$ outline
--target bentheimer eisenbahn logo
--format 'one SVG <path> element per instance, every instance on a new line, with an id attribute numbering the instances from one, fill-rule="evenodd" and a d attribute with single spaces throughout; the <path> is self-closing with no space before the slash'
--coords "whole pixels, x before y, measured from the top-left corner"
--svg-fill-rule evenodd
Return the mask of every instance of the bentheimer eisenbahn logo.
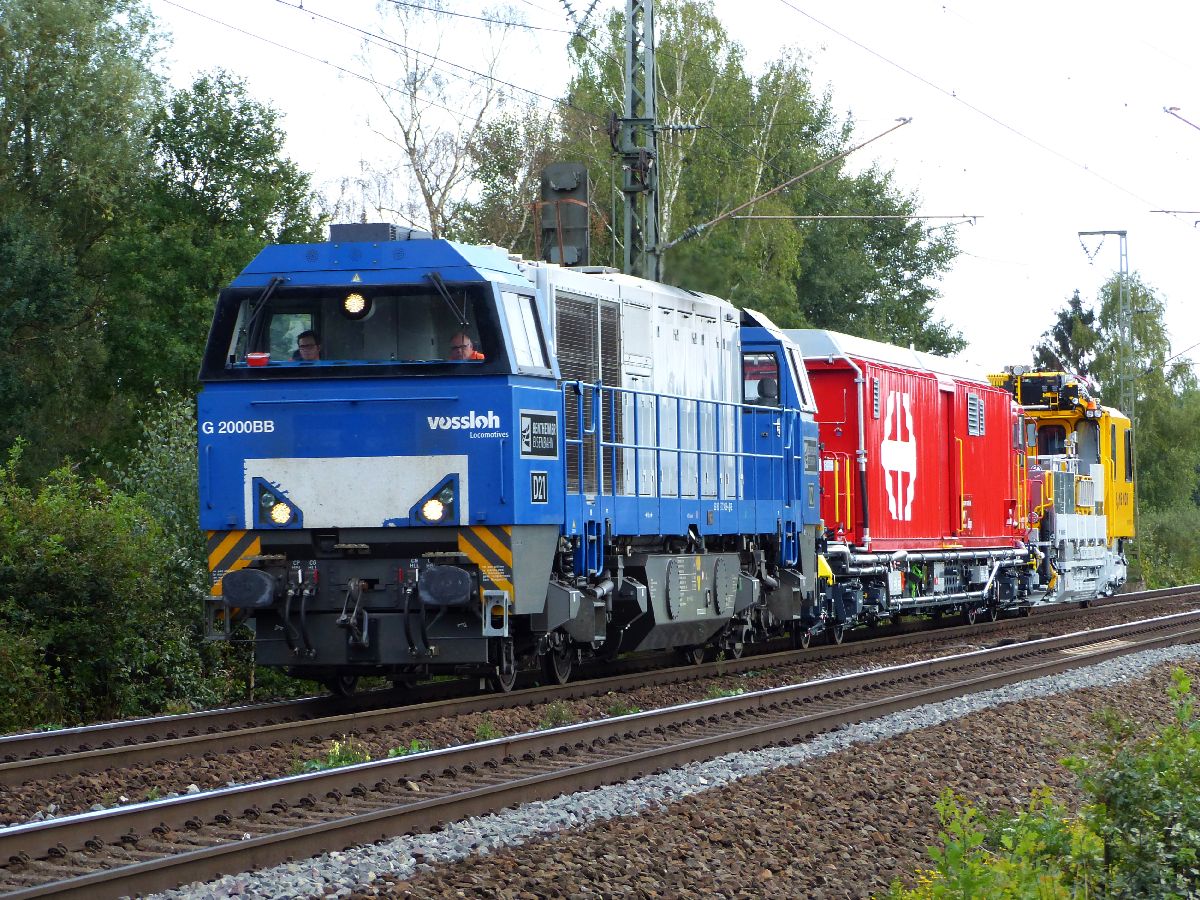
<path id="1" fill-rule="evenodd" d="M 432 430 L 495 430 L 501 427 L 500 417 L 493 411 L 478 413 L 473 410 L 463 416 L 427 416 L 428 427 Z"/>

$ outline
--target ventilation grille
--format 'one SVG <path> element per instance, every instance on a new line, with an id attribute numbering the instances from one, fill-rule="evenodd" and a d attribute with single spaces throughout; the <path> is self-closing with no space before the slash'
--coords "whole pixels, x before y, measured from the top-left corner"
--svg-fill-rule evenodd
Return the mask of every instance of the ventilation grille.
<path id="1" fill-rule="evenodd" d="M 982 400 L 979 396 L 972 394 L 967 394 L 967 401 L 968 435 L 985 435 L 985 424 L 984 405 Z"/>
<path id="2" fill-rule="evenodd" d="M 558 295 L 556 299 L 556 347 L 562 379 L 619 388 L 621 383 L 620 308 L 616 303 L 587 298 Z M 565 434 L 568 441 L 584 438 L 582 480 L 580 476 L 580 445 L 568 443 L 566 458 L 568 492 L 596 494 L 599 490 L 595 436 L 584 433 L 593 420 L 596 397 L 593 391 L 586 390 L 582 396 L 567 390 L 565 400 Z M 620 442 L 623 434 L 622 410 L 609 393 L 602 391 L 599 397 L 600 433 L 606 443 Z M 622 449 L 607 448 L 603 455 L 604 485 L 606 492 L 621 491 L 624 487 L 614 485 L 614 474 L 621 472 Z"/>

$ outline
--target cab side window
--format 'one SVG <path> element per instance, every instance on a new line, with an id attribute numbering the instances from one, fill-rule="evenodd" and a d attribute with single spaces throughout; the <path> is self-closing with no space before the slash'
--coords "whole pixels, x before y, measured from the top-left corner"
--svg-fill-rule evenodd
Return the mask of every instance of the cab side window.
<path id="1" fill-rule="evenodd" d="M 744 402 L 750 405 L 778 407 L 780 403 L 780 375 L 777 357 L 771 353 L 744 353 L 743 361 Z"/>
<path id="2" fill-rule="evenodd" d="M 1066 433 L 1064 427 L 1060 425 L 1045 425 L 1038 430 L 1038 456 L 1060 455 L 1066 453 Z"/>

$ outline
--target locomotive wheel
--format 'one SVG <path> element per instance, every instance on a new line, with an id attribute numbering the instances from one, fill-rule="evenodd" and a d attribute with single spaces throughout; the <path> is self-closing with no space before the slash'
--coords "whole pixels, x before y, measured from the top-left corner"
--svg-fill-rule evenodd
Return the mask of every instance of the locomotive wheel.
<path id="1" fill-rule="evenodd" d="M 740 640 L 733 643 L 728 649 L 728 653 L 729 657 L 735 660 L 739 660 L 743 657 L 745 650 L 745 642 Z"/>
<path id="2" fill-rule="evenodd" d="M 827 630 L 830 643 L 834 645 L 842 645 L 845 634 L 845 628 L 844 624 L 836 624 L 831 626 Z"/>
<path id="3" fill-rule="evenodd" d="M 494 691 L 501 693 L 507 693 L 513 691 L 517 678 L 517 669 L 512 639 L 502 639 L 500 646 L 500 660 L 493 672 L 489 677 L 489 681 Z"/>
<path id="4" fill-rule="evenodd" d="M 574 653 L 566 644 L 550 648 L 541 658 L 544 682 L 549 685 L 563 685 L 569 681 L 573 671 Z"/>
<path id="5" fill-rule="evenodd" d="M 989 619 L 992 622 L 996 622 L 999 616 L 999 611 L 997 606 L 991 603 L 987 608 Z"/>
<path id="6" fill-rule="evenodd" d="M 1084 609 L 1091 607 L 1093 602 L 1091 598 L 1085 598 L 1079 602 L 1079 608 Z"/>
<path id="7" fill-rule="evenodd" d="M 331 678 L 325 682 L 326 686 L 337 696 L 344 697 L 349 697 L 353 695 L 357 688 L 359 678 L 355 675 L 339 675 Z"/>
<path id="8" fill-rule="evenodd" d="M 807 628 L 794 630 L 792 634 L 794 648 L 807 649 L 811 646 L 812 634 L 811 630 Z"/>
<path id="9" fill-rule="evenodd" d="M 964 616 L 965 620 L 968 625 L 975 625 L 977 621 L 978 611 L 976 607 L 972 606 L 968 606 L 965 610 Z"/>
<path id="10" fill-rule="evenodd" d="M 705 648 L 702 646 L 693 646 L 691 647 L 681 648 L 677 651 L 685 665 L 700 665 L 704 662 L 705 654 Z"/>

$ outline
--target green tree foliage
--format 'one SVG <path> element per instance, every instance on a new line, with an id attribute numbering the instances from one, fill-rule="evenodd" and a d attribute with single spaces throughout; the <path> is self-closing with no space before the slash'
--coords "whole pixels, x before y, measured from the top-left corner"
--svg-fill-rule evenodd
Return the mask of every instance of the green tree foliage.
<path id="1" fill-rule="evenodd" d="M 13 670 L 14 679 L 0 679 L 0 707 L 9 710 L 7 725 L 28 725 L 43 721 L 79 722 L 162 709 L 166 704 L 204 695 L 196 641 L 188 638 L 194 607 L 176 602 L 176 590 L 169 577 L 172 549 L 155 517 L 142 502 L 96 479 L 85 479 L 67 467 L 54 470 L 31 489 L 21 485 L 16 477 L 19 449 L 0 470 L 0 647 L 0 665 Z M 44 686 L 26 695 L 21 692 L 34 684 Z"/>
<path id="2" fill-rule="evenodd" d="M 1140 509 L 1161 510 L 1194 504 L 1198 486 L 1197 473 L 1200 466 L 1200 448 L 1194 438 L 1200 423 L 1200 390 L 1188 361 L 1173 357 L 1165 321 L 1165 300 L 1135 272 L 1130 278 L 1130 296 L 1132 307 L 1132 345 L 1129 362 L 1135 397 L 1136 486 Z M 1119 401 L 1122 351 L 1119 323 L 1119 276 L 1112 276 L 1101 289 L 1097 353 L 1091 372 L 1101 384 L 1104 401 L 1113 406 Z"/>
<path id="3" fill-rule="evenodd" d="M 456 220 L 447 224 L 447 235 L 456 240 L 475 243 L 492 243 L 532 257 L 535 253 L 534 238 L 538 225 L 530 199 L 538 195 L 542 168 L 554 161 L 551 154 L 558 141 L 554 133 L 555 121 L 531 104 L 516 112 L 506 112 L 497 117 L 470 147 L 473 175 L 479 192 L 476 200 L 456 206 Z"/>
<path id="4" fill-rule="evenodd" d="M 1065 371 L 1083 376 L 1090 375 L 1097 348 L 1098 340 L 1096 310 L 1083 304 L 1079 290 L 1075 290 L 1064 308 L 1058 311 L 1054 325 L 1042 335 L 1042 340 L 1033 348 L 1034 367 L 1042 371 Z"/>
<path id="5" fill-rule="evenodd" d="M 157 48 L 150 19 L 138 0 L 0 0 L 0 133 L 0 185 L 8 199 L 16 195 L 53 213 L 66 247 L 81 258 L 124 214 L 127 194 L 147 171 L 149 160 L 144 141 L 147 124 L 156 105 L 161 82 L 150 68 Z"/>
<path id="6" fill-rule="evenodd" d="M 95 253 L 127 213 L 127 198 L 152 168 L 145 135 L 161 86 L 151 67 L 156 45 L 149 20 L 136 0 L 0 0 L 0 262 L 0 335 L 11 338 L 0 350 L 0 447 L 22 434 L 31 441 L 25 464 L 43 472 L 69 451 L 84 446 L 97 432 L 101 418 L 90 414 L 97 399 L 104 361 L 103 338 L 106 272 Z"/>
<path id="7" fill-rule="evenodd" d="M 1027 809 L 1015 815 L 984 816 L 972 803 L 946 792 L 938 804 L 941 846 L 929 849 L 934 867 L 919 876 L 914 889 L 895 883 L 888 896 L 897 900 L 968 897 L 1110 898 L 1193 897 L 1200 886 L 1200 729 L 1189 677 L 1177 668 L 1168 691 L 1174 715 L 1171 723 L 1147 737 L 1138 737 L 1139 728 L 1109 712 L 1104 715 L 1108 736 L 1096 749 L 1064 761 L 1076 775 L 1087 802 L 1074 817 L 1044 789 L 1035 792 Z"/>
<path id="8" fill-rule="evenodd" d="M 267 243 L 321 239 L 308 177 L 283 155 L 284 136 L 275 111 L 250 97 L 242 80 L 221 71 L 201 76 L 190 89 L 178 92 L 152 116 L 148 141 L 157 165 L 154 175 L 133 196 L 137 214 L 127 217 L 104 252 L 111 298 L 106 316 L 107 382 L 116 396 L 149 397 L 156 384 L 174 393 L 193 389 L 217 292 Z"/>
<path id="9" fill-rule="evenodd" d="M 756 76 L 747 70 L 743 48 L 730 39 L 708 0 L 665 0 L 657 5 L 659 158 L 662 234 L 668 241 L 850 148 L 851 123 L 837 121 L 830 96 L 813 93 L 810 75 L 800 55 L 787 51 Z M 944 353 L 960 350 L 965 342 L 932 313 L 936 279 L 954 257 L 953 235 L 929 231 L 918 223 L 871 218 L 847 220 L 744 219 L 723 222 L 666 252 L 665 280 L 722 296 L 767 313 L 781 325 L 828 327 Z M 623 107 L 624 30 L 622 13 L 614 12 L 606 21 L 573 42 L 574 73 L 555 133 L 561 137 L 548 157 L 583 162 L 590 168 L 595 225 L 592 242 L 594 263 L 619 264 L 621 254 L 614 241 L 622 216 L 619 164 L 614 161 L 607 117 Z M 875 167 L 855 172 L 840 162 L 828 165 L 779 194 L 744 211 L 758 216 L 905 215 L 915 212 L 917 200 L 896 188 L 892 174 Z M 471 218 L 488 223 L 505 215 L 494 198 L 484 195 L 473 209 Z M 533 242 L 528 235 L 514 243 L 525 248 Z M 521 157 L 526 166 L 535 156 L 526 150 Z M 527 205 L 538 199 L 532 191 L 522 201 Z"/>
<path id="10" fill-rule="evenodd" d="M 118 455 L 135 432 L 135 411 L 156 385 L 191 393 L 216 291 L 267 242 L 318 237 L 308 179 L 282 153 L 283 137 L 276 112 L 250 98 L 242 82 L 223 72 L 203 76 L 189 89 L 169 95 L 154 68 L 159 37 L 140 0 L 0 0 L 0 340 L 0 448 L 26 437 L 25 469 L 45 473 L 66 456 L 89 459 L 95 449 Z"/>
<path id="11" fill-rule="evenodd" d="M 58 459 L 63 437 L 62 420 L 78 420 L 87 402 L 82 390 L 89 382 L 88 364 L 102 357 L 102 346 L 91 306 L 96 292 L 80 275 L 74 254 L 63 246 L 52 214 L 17 200 L 0 206 L 0 447 L 7 446 L 20 434 L 40 450 L 30 463 L 43 470 Z M 40 410 L 42 415 L 30 415 L 32 410 Z"/>
<path id="12" fill-rule="evenodd" d="M 1102 395 L 1106 404 L 1115 405 L 1120 397 L 1121 364 L 1124 353 L 1129 355 L 1131 373 L 1139 405 L 1167 392 L 1177 394 L 1196 387 L 1196 379 L 1187 363 L 1180 359 L 1173 359 L 1165 319 L 1165 301 L 1153 287 L 1147 284 L 1136 271 L 1129 276 L 1129 290 L 1132 313 L 1132 347 L 1123 347 L 1119 319 L 1120 275 L 1113 275 L 1101 288 L 1099 298 L 1098 333 L 1091 373 L 1102 386 Z"/>
<path id="13" fill-rule="evenodd" d="M 1143 510 L 1158 511 L 1195 506 L 1200 498 L 1200 449 L 1193 437 L 1200 425 L 1200 387 L 1187 361 L 1173 357 L 1165 323 L 1165 300 L 1137 272 L 1130 276 L 1133 339 L 1129 365 L 1136 397 L 1134 410 L 1122 410 L 1135 416 L 1136 484 L 1139 506 Z M 1077 291 L 1057 315 L 1055 324 L 1033 350 L 1035 362 L 1057 370 L 1064 365 L 1096 382 L 1105 405 L 1120 406 L 1123 355 L 1119 318 L 1120 276 L 1114 275 L 1103 284 L 1094 307 L 1084 305 Z"/>
<path id="14" fill-rule="evenodd" d="M 0 470 L 0 728 L 158 711 L 165 706 L 243 696 L 254 682 L 254 667 L 244 650 L 207 647 L 199 634 L 201 596 L 207 586 L 203 541 L 196 524 L 194 382 L 216 293 L 266 242 L 319 238 L 309 179 L 285 158 L 277 113 L 250 97 L 241 81 L 221 71 L 200 77 L 189 89 L 170 94 L 155 69 L 158 36 L 141 0 L 0 0 L 0 447 L 21 447 Z M 60 462 L 72 456 L 107 474 L 107 484 Z"/>

